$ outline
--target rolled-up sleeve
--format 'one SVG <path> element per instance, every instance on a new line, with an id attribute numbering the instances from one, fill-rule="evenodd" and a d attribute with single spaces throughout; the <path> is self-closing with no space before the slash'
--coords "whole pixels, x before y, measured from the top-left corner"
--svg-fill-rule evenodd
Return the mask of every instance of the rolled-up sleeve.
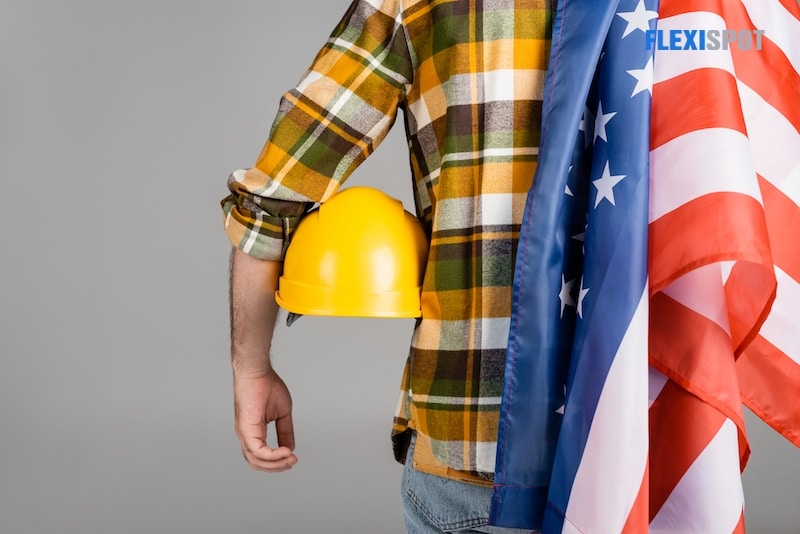
<path id="1" fill-rule="evenodd" d="M 228 180 L 228 187 L 231 193 L 221 201 L 223 211 L 225 228 L 229 238 L 234 245 L 249 254 L 260 259 L 281 260 L 290 236 L 302 217 L 313 204 L 310 200 L 289 192 L 282 198 L 274 198 L 258 183 L 271 184 L 272 180 L 257 168 L 238 170 L 231 174 Z"/>
<path id="2" fill-rule="evenodd" d="M 228 182 L 230 193 L 222 202 L 226 231 L 233 244 L 249 254 L 264 259 L 281 259 L 287 240 L 302 216 L 312 204 L 326 201 L 365 158 L 369 156 L 386 136 L 411 83 L 413 67 L 402 17 L 400 0 L 388 0 L 379 3 L 355 0 L 296 88 L 284 94 L 268 140 L 253 168 L 234 172 Z"/>

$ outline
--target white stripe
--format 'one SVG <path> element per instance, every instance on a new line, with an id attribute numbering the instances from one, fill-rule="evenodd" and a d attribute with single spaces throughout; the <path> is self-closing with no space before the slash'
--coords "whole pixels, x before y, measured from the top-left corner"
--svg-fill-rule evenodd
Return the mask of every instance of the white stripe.
<path id="1" fill-rule="evenodd" d="M 764 37 L 777 45 L 787 57 L 795 70 L 800 73 L 800 23 L 796 18 L 777 1 L 753 0 L 742 0 L 750 18 L 756 29 L 761 29 L 765 31 Z"/>
<path id="2" fill-rule="evenodd" d="M 513 203 L 513 195 L 510 193 L 492 193 L 490 194 L 484 194 L 478 197 L 478 207 L 479 211 L 478 220 L 479 224 L 484 226 L 503 225 L 512 225 Z"/>
<path id="3" fill-rule="evenodd" d="M 746 194 L 761 202 L 760 190 L 755 176 L 754 165 L 747 138 L 740 132 L 724 128 L 707 128 L 682 135 L 651 151 L 650 164 L 651 189 L 650 198 L 650 223 L 673 210 L 703 195 L 718 192 L 736 192 Z"/>
<path id="4" fill-rule="evenodd" d="M 487 71 L 482 74 L 483 78 L 485 95 L 484 100 L 486 103 L 500 101 L 513 101 L 515 98 L 515 70 L 499 70 Z"/>
<path id="5" fill-rule="evenodd" d="M 480 332 L 481 336 L 480 349 L 506 349 L 508 342 L 508 337 L 510 325 L 510 317 L 501 317 L 499 318 L 481 318 Z"/>
<path id="6" fill-rule="evenodd" d="M 432 395 L 413 393 L 413 399 L 415 403 L 441 404 L 446 405 L 481 406 L 499 406 L 503 397 L 456 397 Z"/>
<path id="7" fill-rule="evenodd" d="M 800 135 L 790 121 L 746 85 L 739 83 L 738 88 L 748 134 L 757 172 L 792 199 L 796 204 L 800 203 Z"/>
<path id="8" fill-rule="evenodd" d="M 659 512 L 650 524 L 650 533 L 713 534 L 730 534 L 739 522 L 744 504 L 744 499 L 739 466 L 737 429 L 734 423 L 727 419 L 720 430 L 694 462 L 678 483 Z"/>
<path id="9" fill-rule="evenodd" d="M 407 411 L 402 410 L 403 405 L 406 398 L 407 392 L 406 390 L 400 390 L 395 410 L 395 414 L 401 417 L 408 417 Z"/>
<path id="10" fill-rule="evenodd" d="M 258 232 L 254 230 L 248 230 L 249 234 L 248 238 L 245 244 L 242 248 L 243 252 L 249 253 L 256 242 L 258 234 Z M 259 212 L 255 212 L 256 224 L 255 223 L 256 228 L 261 227 L 263 220 L 263 216 L 261 211 L 257 211 Z"/>
<path id="11" fill-rule="evenodd" d="M 434 98 L 441 93 L 441 88 L 437 86 L 435 88 L 421 95 L 421 97 L 415 101 L 409 104 L 408 108 L 416 123 L 416 133 L 420 132 L 433 121 L 430 115 L 426 97 Z"/>
<path id="12" fill-rule="evenodd" d="M 439 166 L 431 171 L 429 175 L 425 178 L 427 183 L 435 184 L 438 180 L 441 174 L 441 166 Z"/>
<path id="13" fill-rule="evenodd" d="M 776 266 L 775 271 L 778 283 L 777 294 L 770 313 L 761 328 L 760 334 L 772 344 L 800 366 L 800 328 L 798 328 L 797 313 L 798 302 L 800 302 L 800 284 L 789 275 Z"/>
<path id="14" fill-rule="evenodd" d="M 484 103 L 499 102 L 511 102 L 523 99 L 531 99 L 542 100 L 544 83 L 541 83 L 546 75 L 546 70 L 540 69 L 497 69 L 485 71 L 479 75 L 483 78 Z"/>
<path id="15" fill-rule="evenodd" d="M 301 93 L 305 91 L 308 86 L 321 79 L 324 78 L 324 75 L 316 71 L 308 71 L 298 84 L 296 88 Z"/>
<path id="16" fill-rule="evenodd" d="M 642 484 L 648 458 L 648 413 L 647 409 L 648 387 L 647 373 L 648 335 L 648 291 L 645 287 L 634 315 L 621 343 L 606 379 L 591 426 L 588 438 L 570 495 L 563 532 L 598 533 L 602 534 L 622 531 Z M 613 483 L 613 491 L 608 487 Z"/>
<path id="17" fill-rule="evenodd" d="M 706 68 L 718 68 L 733 74 L 734 70 L 730 50 L 707 50 L 656 50 L 654 60 L 654 84 L 697 69 Z M 726 23 L 719 15 L 706 12 L 692 12 L 658 20 L 658 30 L 667 35 L 670 30 L 714 29 L 725 31 Z"/>
<path id="18" fill-rule="evenodd" d="M 477 198 L 469 197 L 460 197 L 440 200 L 437 207 L 438 214 L 436 231 L 470 228 L 477 225 L 482 226 L 507 226 L 512 224 L 514 193 L 507 193 L 490 193 L 482 195 Z M 506 347 L 504 341 L 502 347 Z"/>
<path id="19" fill-rule="evenodd" d="M 483 442 L 479 441 L 475 443 L 475 452 L 476 456 L 475 461 L 475 467 L 476 471 L 491 472 L 495 471 L 495 465 L 497 449 L 497 441 L 487 442 Z"/>
<path id="20" fill-rule="evenodd" d="M 510 157 L 520 155 L 538 155 L 538 147 L 515 148 L 511 147 L 504 147 L 502 148 L 492 148 L 478 151 L 474 151 L 455 153 L 447 153 L 442 159 L 442 164 L 449 161 L 458 161 L 482 158 L 501 157 Z"/>
<path id="21" fill-rule="evenodd" d="M 676 301 L 712 321 L 722 328 L 726 333 L 730 334 L 727 305 L 723 288 L 721 267 L 719 263 L 713 263 L 693 270 L 683 275 L 668 286 L 662 292 Z"/>

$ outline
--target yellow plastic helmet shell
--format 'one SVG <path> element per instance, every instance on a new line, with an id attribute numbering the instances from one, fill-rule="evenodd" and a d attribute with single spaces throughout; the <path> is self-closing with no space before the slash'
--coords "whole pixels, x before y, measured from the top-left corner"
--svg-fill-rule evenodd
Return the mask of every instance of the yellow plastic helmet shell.
<path id="1" fill-rule="evenodd" d="M 358 186 L 340 190 L 317 209 L 305 216 L 296 229 L 286 252 L 275 301 L 283 308 L 296 314 L 334 316 L 404 318 L 421 316 L 420 300 L 421 286 L 428 249 L 428 243 L 420 221 L 404 209 L 401 202 L 374 188 Z"/>

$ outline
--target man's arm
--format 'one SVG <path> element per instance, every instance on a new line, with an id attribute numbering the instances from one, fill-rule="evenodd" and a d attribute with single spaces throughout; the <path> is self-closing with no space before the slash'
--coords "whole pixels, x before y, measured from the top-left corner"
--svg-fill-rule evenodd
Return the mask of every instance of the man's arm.
<path id="1" fill-rule="evenodd" d="M 230 290 L 231 322 L 231 351 L 234 383 L 235 429 L 242 446 L 244 457 L 253 469 L 270 472 L 277 472 L 289 469 L 298 461 L 293 453 L 294 437 L 291 412 L 292 404 L 291 397 L 286 386 L 270 365 L 269 352 L 278 309 L 274 296 L 281 269 L 281 262 L 256 259 L 234 247 L 231 259 Z M 276 428 L 278 447 L 273 449 L 266 445 L 267 425 L 273 420 Z"/>

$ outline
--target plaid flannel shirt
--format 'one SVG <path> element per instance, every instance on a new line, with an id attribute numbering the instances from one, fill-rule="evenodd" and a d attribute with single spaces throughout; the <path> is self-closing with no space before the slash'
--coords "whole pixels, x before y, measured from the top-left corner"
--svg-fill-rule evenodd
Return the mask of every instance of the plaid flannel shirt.
<path id="1" fill-rule="evenodd" d="M 510 311 L 515 252 L 526 195 L 533 180 L 538 149 L 541 104 L 549 47 L 551 16 L 549 0 L 355 0 L 297 87 L 284 95 L 268 140 L 254 168 L 234 172 L 229 180 L 230 195 L 222 201 L 227 233 L 234 244 L 255 257 L 280 259 L 285 240 L 309 203 L 325 201 L 386 136 L 400 108 L 404 110 L 416 209 L 431 239 L 422 293 L 422 317 L 416 325 L 403 378 L 393 432 L 397 459 L 403 462 L 410 429 L 418 433 L 413 465 L 425 472 L 482 483 L 491 479 L 493 473 Z"/>

